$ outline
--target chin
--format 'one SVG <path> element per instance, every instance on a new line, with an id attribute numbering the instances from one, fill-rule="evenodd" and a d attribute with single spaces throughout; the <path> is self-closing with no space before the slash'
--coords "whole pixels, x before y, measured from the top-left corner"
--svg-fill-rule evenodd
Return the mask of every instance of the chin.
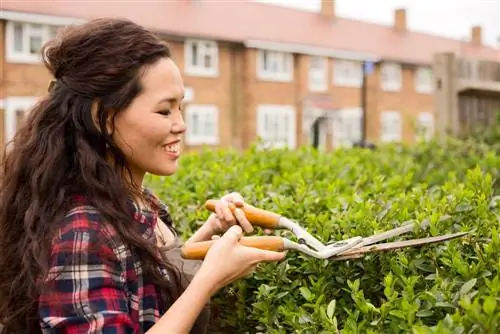
<path id="1" fill-rule="evenodd" d="M 151 168 L 149 171 L 150 174 L 153 174 L 159 176 L 169 176 L 173 175 L 177 172 L 178 168 L 177 164 L 170 164 L 167 166 L 161 166 L 159 169 L 157 165 L 156 168 Z"/>

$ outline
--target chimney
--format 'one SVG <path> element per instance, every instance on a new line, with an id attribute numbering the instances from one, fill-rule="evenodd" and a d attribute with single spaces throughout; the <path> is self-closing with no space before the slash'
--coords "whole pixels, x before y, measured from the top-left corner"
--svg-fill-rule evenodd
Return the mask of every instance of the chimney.
<path id="1" fill-rule="evenodd" d="M 473 26 L 471 30 L 471 38 L 472 44 L 477 45 L 481 45 L 482 43 L 482 30 L 480 26 Z"/>
<path id="2" fill-rule="evenodd" d="M 330 20 L 333 20 L 335 17 L 335 1 L 337 0 L 321 0 L 321 7 L 320 12 L 321 16 L 322 16 Z"/>
<path id="3" fill-rule="evenodd" d="M 400 8 L 395 10 L 394 15 L 394 29 L 398 32 L 405 32 L 407 29 L 406 10 L 402 8 Z"/>

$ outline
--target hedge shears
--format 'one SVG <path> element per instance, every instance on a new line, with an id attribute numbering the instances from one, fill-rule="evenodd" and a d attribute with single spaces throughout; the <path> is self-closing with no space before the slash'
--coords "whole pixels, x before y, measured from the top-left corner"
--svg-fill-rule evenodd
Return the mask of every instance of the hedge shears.
<path id="1" fill-rule="evenodd" d="M 298 238 L 297 242 L 278 236 L 250 236 L 241 238 L 240 243 L 245 246 L 274 251 L 294 250 L 319 259 L 327 259 L 333 261 L 337 261 L 361 258 L 368 253 L 387 251 L 409 247 L 413 247 L 442 242 L 465 236 L 469 232 L 462 232 L 418 239 L 414 239 L 384 243 L 378 242 L 407 233 L 413 232 L 416 223 L 410 222 L 390 230 L 367 237 L 358 236 L 345 240 L 331 242 L 324 244 L 308 232 L 298 224 L 287 218 L 276 213 L 255 207 L 246 203 L 240 207 L 230 202 L 229 208 L 233 212 L 238 208 L 242 210 L 251 224 L 266 229 L 288 229 Z M 184 244 L 181 250 L 181 256 L 185 259 L 202 260 L 215 240 Z M 207 200 L 204 207 L 215 213 L 216 200 Z M 429 223 L 425 222 L 418 226 L 424 227 Z"/>

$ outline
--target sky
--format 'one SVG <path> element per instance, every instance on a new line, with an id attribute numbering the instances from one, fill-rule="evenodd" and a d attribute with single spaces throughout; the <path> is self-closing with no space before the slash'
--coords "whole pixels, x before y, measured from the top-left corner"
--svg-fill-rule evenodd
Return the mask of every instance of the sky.
<path id="1" fill-rule="evenodd" d="M 393 11 L 397 8 L 405 8 L 407 12 L 407 26 L 412 30 L 431 33 L 459 39 L 470 39 L 470 28 L 475 25 L 481 25 L 483 40 L 485 44 L 500 46 L 499 40 L 500 34 L 500 0 L 336 0 L 336 12 L 338 16 L 389 25 L 393 23 Z M 321 0 L 253 0 L 260 2 L 280 5 L 313 11 L 319 11 Z"/>

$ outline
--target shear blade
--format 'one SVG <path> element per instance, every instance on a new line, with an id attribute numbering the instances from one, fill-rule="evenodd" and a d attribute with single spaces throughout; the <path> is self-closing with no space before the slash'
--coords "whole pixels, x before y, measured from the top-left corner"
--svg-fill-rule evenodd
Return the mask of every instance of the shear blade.
<path id="1" fill-rule="evenodd" d="M 426 238 L 414 239 L 403 241 L 398 241 L 387 243 L 364 246 L 357 248 L 355 247 L 335 256 L 328 258 L 332 261 L 337 261 L 350 259 L 354 259 L 362 257 L 367 253 L 387 251 L 410 247 L 415 247 L 435 243 L 446 241 L 464 236 L 468 234 L 468 232 L 461 232 L 457 233 L 439 236 Z"/>

